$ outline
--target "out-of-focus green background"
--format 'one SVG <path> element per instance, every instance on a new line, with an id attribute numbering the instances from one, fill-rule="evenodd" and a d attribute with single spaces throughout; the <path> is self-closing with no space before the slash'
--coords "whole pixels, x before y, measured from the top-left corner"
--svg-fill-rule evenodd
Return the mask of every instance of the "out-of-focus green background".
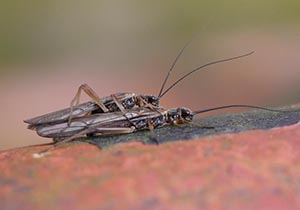
<path id="1" fill-rule="evenodd" d="M 299 103 L 300 99 L 300 0 L 272 0 L 180 1 L 171 0 L 161 1 L 118 1 L 112 0 L 90 1 L 0 1 L 0 66 L 1 118 L 0 125 L 1 133 L 0 150 L 19 146 L 49 142 L 27 129 L 22 120 L 62 108 L 68 107 L 71 100 L 80 84 L 87 83 L 101 96 L 123 91 L 151 94 L 157 94 L 164 76 L 179 49 L 198 31 L 199 34 L 185 52 L 172 75 L 172 81 L 198 65 L 217 59 L 238 55 L 254 50 L 256 54 L 243 59 L 208 68 L 207 71 L 199 72 L 180 84 L 161 101 L 161 105 L 167 108 L 182 106 L 198 109 L 234 103 L 275 106 Z M 82 100 L 88 100 L 86 96 Z"/>

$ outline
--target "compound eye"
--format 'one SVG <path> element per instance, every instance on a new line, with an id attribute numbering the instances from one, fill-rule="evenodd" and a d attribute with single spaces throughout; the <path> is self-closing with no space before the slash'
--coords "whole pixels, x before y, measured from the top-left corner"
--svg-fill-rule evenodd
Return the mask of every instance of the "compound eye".
<path id="1" fill-rule="evenodd" d="M 190 111 L 188 110 L 182 109 L 182 116 L 185 117 L 190 115 Z"/>
<path id="2" fill-rule="evenodd" d="M 133 108 L 135 105 L 135 101 L 133 97 L 126 99 L 123 101 L 123 105 L 128 109 Z"/>
<path id="3" fill-rule="evenodd" d="M 148 98 L 148 102 L 153 105 L 156 106 L 160 105 L 159 104 L 159 101 L 157 97 L 153 96 L 149 96 Z"/>
<path id="4" fill-rule="evenodd" d="M 182 109 L 181 111 L 181 115 L 183 118 L 184 119 L 190 121 L 191 121 L 193 117 L 190 110 L 186 109 Z"/>

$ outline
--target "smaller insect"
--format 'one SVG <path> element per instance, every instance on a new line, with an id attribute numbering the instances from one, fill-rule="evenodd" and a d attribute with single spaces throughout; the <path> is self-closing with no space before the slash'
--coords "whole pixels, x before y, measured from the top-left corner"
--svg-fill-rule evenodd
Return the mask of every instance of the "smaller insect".
<path id="1" fill-rule="evenodd" d="M 259 109 L 276 112 L 286 112 L 286 111 L 270 109 L 262 107 L 249 105 L 228 105 L 202 110 L 192 111 L 186 107 L 169 109 L 157 108 L 155 110 L 148 108 L 137 108 L 130 110 L 126 110 L 125 113 L 121 112 L 106 113 L 96 114 L 74 119 L 70 124 L 66 122 L 55 124 L 32 126 L 31 129 L 36 130 L 37 134 L 43 137 L 53 138 L 55 143 L 52 147 L 40 153 L 41 154 L 45 153 L 61 144 L 71 141 L 75 138 L 87 135 L 100 135 L 123 134 L 131 133 L 142 130 L 147 129 L 151 131 L 156 128 L 168 125 L 175 125 L 184 124 L 192 122 L 194 116 L 206 112 L 228 108 L 250 108 Z M 204 126 L 204 128 L 212 128 L 210 127 Z"/>
<path id="2" fill-rule="evenodd" d="M 164 89 L 167 82 L 177 62 L 182 54 L 184 50 L 192 40 L 189 40 L 180 51 L 173 62 L 163 82 L 160 90 L 158 96 L 141 94 L 131 93 L 117 93 L 106 97 L 100 98 L 94 90 L 86 84 L 81 85 L 78 90 L 75 96 L 71 102 L 70 107 L 43 115 L 26 120 L 23 121 L 29 124 L 29 128 L 40 125 L 55 124 L 65 122 L 71 123 L 72 119 L 92 114 L 99 113 L 113 112 L 120 111 L 124 113 L 125 110 L 129 110 L 136 107 L 152 107 L 156 108 L 159 107 L 160 99 L 164 96 L 175 86 L 184 79 L 194 73 L 206 67 L 217 64 L 237 59 L 251 55 L 254 52 L 252 52 L 234 57 L 218 60 L 204 64 L 194 69 L 183 76 L 176 81 L 165 90 Z M 91 101 L 79 104 L 81 92 L 84 92 L 93 100 Z"/>

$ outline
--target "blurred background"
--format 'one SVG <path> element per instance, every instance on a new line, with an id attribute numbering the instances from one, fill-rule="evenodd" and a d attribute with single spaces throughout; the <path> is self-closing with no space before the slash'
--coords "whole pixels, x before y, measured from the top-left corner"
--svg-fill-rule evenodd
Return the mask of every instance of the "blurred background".
<path id="1" fill-rule="evenodd" d="M 1 134 L 0 149 L 50 142 L 51 140 L 37 136 L 35 132 L 28 130 L 22 120 L 53 111 L 68 107 L 79 85 L 86 82 L 102 97 L 118 92 L 131 92 L 157 95 L 166 73 L 178 52 L 187 41 L 198 31 L 198 34 L 181 58 L 168 84 L 199 65 L 216 60 L 255 51 L 253 55 L 242 59 L 210 67 L 193 75 L 178 85 L 162 99 L 161 105 L 167 108 L 182 106 L 198 109 L 237 103 L 275 107 L 300 103 L 300 0 L 261 0 L 185 1 L 170 0 L 160 1 L 117 1 L 113 0 L 83 1 L 55 0 L 51 1 L 0 1 L 0 67 L 1 119 L 0 126 Z M 89 100 L 86 96 L 81 101 Z"/>

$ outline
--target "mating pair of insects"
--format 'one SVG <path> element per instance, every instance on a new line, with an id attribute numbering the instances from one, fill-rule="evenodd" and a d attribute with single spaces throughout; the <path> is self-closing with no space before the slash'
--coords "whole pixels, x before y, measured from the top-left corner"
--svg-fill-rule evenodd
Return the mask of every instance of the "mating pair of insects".
<path id="1" fill-rule="evenodd" d="M 69 108 L 64 109 L 23 121 L 29 124 L 28 128 L 36 131 L 39 136 L 53 138 L 54 142 L 53 146 L 41 152 L 44 153 L 62 144 L 70 141 L 78 137 L 96 135 L 119 134 L 124 134 L 146 129 L 151 131 L 155 128 L 167 125 L 177 125 L 191 122 L 195 115 L 206 112 L 225 108 L 242 107 L 268 110 L 271 111 L 278 111 L 261 107 L 248 105 L 230 105 L 212 108 L 204 110 L 192 111 L 187 108 L 181 108 L 165 109 L 159 105 L 160 99 L 168 93 L 171 89 L 188 76 L 208 66 L 237 59 L 248 56 L 254 52 L 252 52 L 234 57 L 213 61 L 200 66 L 187 73 L 167 88 L 165 86 L 178 60 L 189 43 L 189 41 L 180 51 L 173 62 L 163 82 L 160 90 L 158 96 L 129 93 L 118 93 L 106 97 L 100 98 L 92 88 L 85 84 L 80 86 Z M 91 101 L 79 104 L 80 96 L 83 91 L 93 100 Z"/>

